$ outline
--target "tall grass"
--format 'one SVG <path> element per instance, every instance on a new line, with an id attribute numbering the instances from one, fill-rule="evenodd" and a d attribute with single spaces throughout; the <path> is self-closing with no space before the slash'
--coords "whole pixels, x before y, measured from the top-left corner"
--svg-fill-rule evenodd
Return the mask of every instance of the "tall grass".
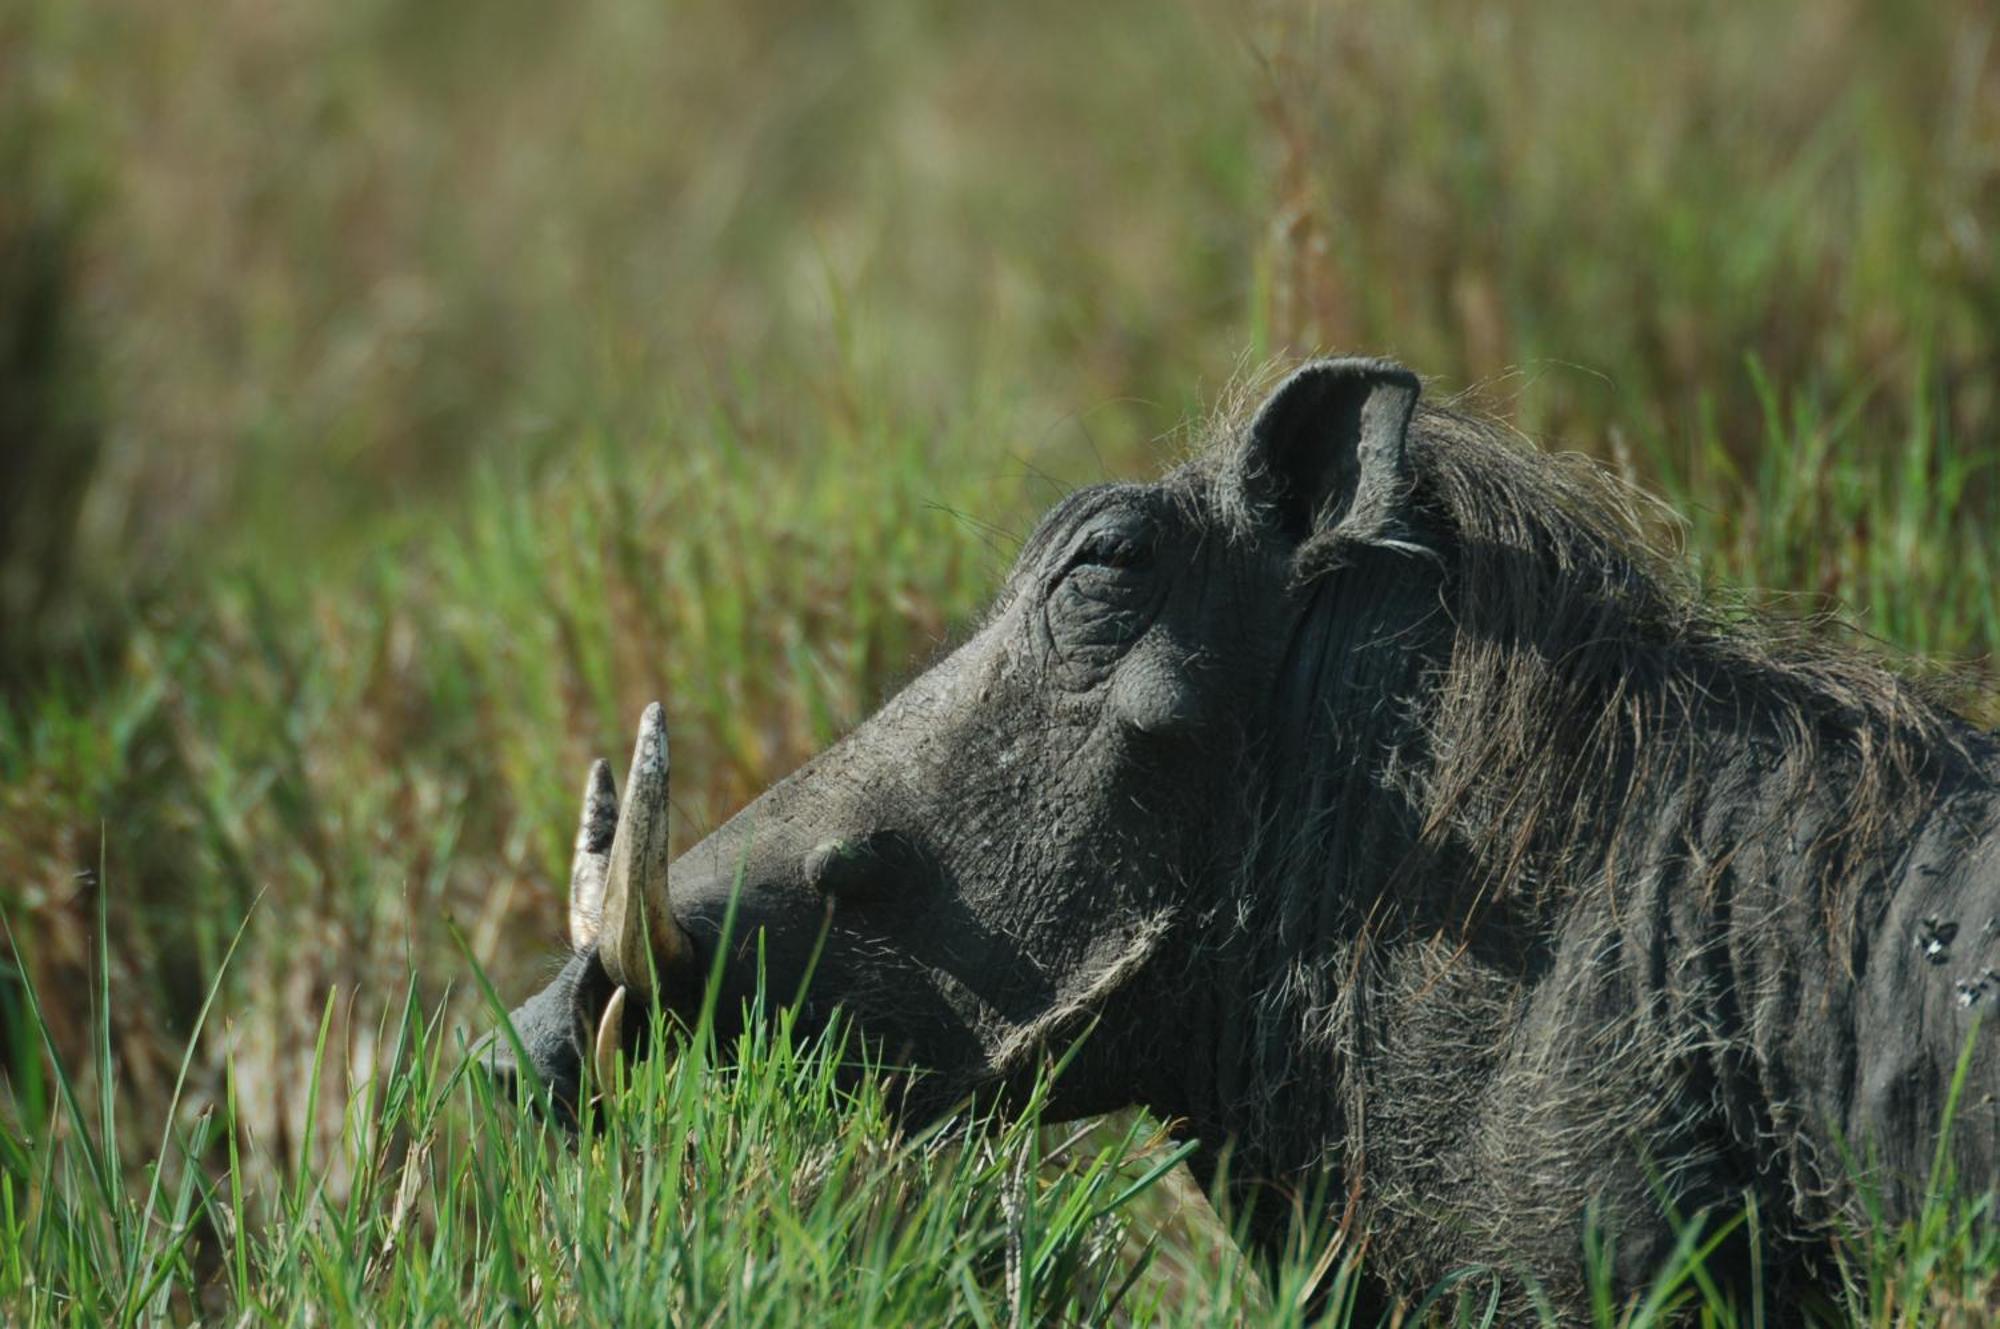
<path id="1" fill-rule="evenodd" d="M 1026 1102 L 1002 1119 L 968 1106 L 913 1133 L 893 1125 L 880 1075 L 841 1026 L 801 1038 L 789 1008 L 755 999 L 734 1045 L 718 1045 L 712 995 L 691 1031 L 652 1013 L 647 1045 L 674 1053 L 616 1062 L 609 1083 L 594 1083 L 574 1136 L 530 1108 L 544 1091 L 530 1082 L 521 1102 L 503 1097 L 441 1005 L 425 1006 L 413 976 L 373 1030 L 381 1053 L 362 1080 L 332 1091 L 334 992 L 318 1020 L 303 1091 L 338 1097 L 335 1125 L 304 1166 L 271 1157 L 239 1114 L 234 1062 L 225 1062 L 223 1095 L 177 1118 L 130 1186 L 120 1176 L 123 1123 L 107 1089 L 93 1102 L 54 1044 L 33 984 L 25 989 L 48 1075 L 17 1082 L 13 1118 L 0 1124 L 0 1306 L 19 1324 L 464 1322 L 839 1324 L 1363 1325 L 1353 1295 L 1366 1253 L 1345 1249 L 1323 1223 L 1303 1223 L 1284 1257 L 1254 1262 L 1195 1198 L 1174 1195 L 1171 1171 L 1191 1150 L 1140 1117 L 1115 1126 L 1046 1126 L 1042 1107 L 1068 1059 L 1053 1050 Z M 1960 1199 L 1941 1138 L 1934 1184 L 1920 1217 L 1898 1230 L 1884 1223 L 1853 1233 L 1846 1297 L 1785 1303 L 1711 1279 L 1704 1261 L 1747 1222 L 1755 1252 L 1755 1214 L 1694 1214 L 1651 1285 L 1621 1302 L 1611 1290 L 1614 1243 L 1591 1226 L 1583 1238 L 1597 1326 L 1986 1323 L 2000 1268 L 1990 1194 Z M 1509 1271 L 1466 1268 L 1397 1312 L 1403 1324 L 1494 1325 Z M 95 1082 L 112 1083 L 107 991 L 93 998 Z M 511 1038 L 496 992 L 475 970 L 493 1021 Z"/>
<path id="2" fill-rule="evenodd" d="M 495 1092 L 439 1009 L 424 1007 L 412 982 L 375 1029 L 383 1053 L 366 1080 L 341 1093 L 337 1127 L 320 1149 L 343 1165 L 337 1188 L 324 1172 L 251 1157 L 259 1143 L 236 1116 L 235 1081 L 170 1134 L 138 1187 L 120 1184 L 121 1124 L 107 1102 L 91 1104 L 54 1050 L 47 1102 L 23 1101 L 23 1132 L 0 1131 L 0 1301 L 14 1323 L 99 1325 L 201 1317 L 236 1322 L 512 1322 L 522 1319 L 738 1324 L 1098 1322 L 1115 1311 L 1135 1324 L 1157 1321 L 1164 1305 L 1127 1212 L 1184 1154 L 1136 1121 L 1121 1132 L 1042 1133 L 1039 1091 L 1022 1114 L 1002 1123 L 969 1113 L 913 1136 L 891 1130 L 878 1077 L 854 1074 L 841 1031 L 796 1040 L 782 1010 L 721 1052 L 705 1019 L 687 1038 L 655 1022 L 655 1047 L 673 1039 L 682 1053 L 620 1065 L 575 1139 Z M 313 1046 L 306 1093 L 329 1093 L 331 997 Z M 1183 1281 L 1171 1300 L 1221 1298 Z M 98 1082 L 108 1084 L 108 1051 L 98 1049 Z M 215 1141 L 228 1140 L 226 1157 L 208 1160 Z"/>
<path id="3" fill-rule="evenodd" d="M 1157 471 L 1232 376 L 1267 356 L 1330 348 L 1400 353 L 1449 395 L 1624 469 L 1683 513 L 1688 556 L 1767 613 L 1834 607 L 1882 643 L 1968 665 L 1976 693 L 2000 636 L 1993 543 L 2000 394 L 2000 62 L 1992 16 L 1971 0 L 1653 9 L 1578 5 L 1140 4 L 953 9 L 900 3 L 278 5 L 23 1 L 0 18 L 0 157 L 35 187 L 0 192 L 0 331 L 29 325 L 9 274 L 31 270 L 61 312 L 61 368 L 0 405 L 38 422 L 5 438 L 9 511 L 30 468 L 63 481 L 36 512 L 68 535 L 0 592 L 48 601 L 0 647 L 0 896 L 17 948 L 0 959 L 0 1205 L 24 1317 L 390 1311 L 528 1304 L 494 1261 L 578 1280 L 577 1193 L 665 1146 L 634 1125 L 684 1107 L 726 1133 L 719 1106 L 681 1102 L 695 1079 L 827 1104 L 817 1127 L 769 1115 L 776 1154 L 901 1148 L 862 1098 L 812 1099 L 816 1061 L 643 1072 L 618 1137 L 571 1156 L 485 1102 L 457 1070 L 458 1033 L 489 1023 L 453 933 L 510 998 L 538 984 L 559 930 L 569 799 L 589 757 L 616 754 L 641 703 L 664 697 L 674 722 L 683 844 L 855 720 L 978 610 L 1032 515 L 1075 481 Z M 1994 1262 L 1960 1208 L 1909 1233 L 1857 1236 L 1854 1316 L 1884 1324 L 1970 1298 Z M 1171 1224 L 1139 1286 L 1187 1286 L 1198 1316 L 1284 1317 L 1313 1249 L 1265 1292 L 1211 1227 Z M 1007 1319 L 1006 1269 L 912 1245 L 915 1266 L 999 1300 L 879 1303 Z M 945 1191 L 1019 1163 L 1043 1136 L 1013 1129 L 937 1166 Z M 812 1266 L 775 1209 L 718 1210 L 701 1259 L 752 1231 Z M 638 1287 L 657 1240 L 595 1226 L 589 1253 Z M 1029 1311 L 1095 1308 L 1097 1255 Z M 386 1255 L 406 1154 L 429 1142 L 400 1231 Z M 1435 1304 L 1477 1322 L 1480 1284 L 1468 1277 Z M 930 1213 L 887 1165 L 862 1188 Z M 1011 1219 L 970 1217 L 988 1251 Z M 758 1274 L 803 1296 L 808 1269 Z M 1102 1136 L 1063 1152 L 1086 1172 Z M 582 1316 L 613 1303 L 543 1301 Z"/>

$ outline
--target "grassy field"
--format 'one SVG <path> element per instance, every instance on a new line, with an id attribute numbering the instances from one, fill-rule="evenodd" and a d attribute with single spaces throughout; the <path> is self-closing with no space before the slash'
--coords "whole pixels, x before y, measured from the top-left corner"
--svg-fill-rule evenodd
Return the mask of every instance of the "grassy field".
<path id="1" fill-rule="evenodd" d="M 572 1149 L 486 1097 L 459 1060 L 492 1011 L 541 983 L 560 932 L 572 798 L 589 757 L 620 754 L 643 702 L 667 700 L 683 844 L 856 720 L 980 606 L 1032 516 L 1073 483 L 1168 466 L 1230 384 L 1268 360 L 1327 348 L 1389 354 L 1548 445 L 1592 452 L 1670 500 L 1703 575 L 1783 614 L 1838 607 L 1862 640 L 1957 667 L 1989 722 L 2000 598 L 2000 28 L 1978 0 L 1762 5 L 1042 3 L 963 8 L 894 3 L 146 3 L 21 0 L 0 12 L 0 905 L 0 1312 L 7 1323 L 617 1320 L 655 1307 L 682 1322 L 1291 1322 L 1323 1240 L 1258 1276 L 1204 1214 L 1151 1122 L 895 1135 L 874 1096 L 835 1091 L 836 1047 L 761 1043 L 724 1071 L 701 1039 L 676 1066 L 643 1065 L 598 1137 Z M 1835 1323 L 1984 1323 L 2000 1262 L 1985 1216 L 1943 1200 L 1922 1226 L 1853 1234 L 1853 1288 Z M 1704 1300 L 1696 1238 L 1653 1302 L 1601 1308 L 1600 1323 L 1653 1323 L 1675 1299 Z M 1413 1317 L 1480 1323 L 1487 1289 L 1471 1276 Z M 1780 1321 L 1790 1308 L 1706 1307 L 1712 1323 Z"/>

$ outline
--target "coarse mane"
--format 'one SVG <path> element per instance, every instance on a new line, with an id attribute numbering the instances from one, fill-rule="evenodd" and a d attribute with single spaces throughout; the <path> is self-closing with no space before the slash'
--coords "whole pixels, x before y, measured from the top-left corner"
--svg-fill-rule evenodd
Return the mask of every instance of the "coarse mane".
<path id="1" fill-rule="evenodd" d="M 1849 935 L 1856 880 L 1881 867 L 1940 791 L 1953 786 L 1987 745 L 1951 706 L 1949 676 L 1892 669 L 1885 652 L 1862 645 L 1829 614 L 1785 615 L 1701 584 L 1675 545 L 1676 524 L 1664 508 L 1585 456 L 1545 454 L 1491 424 L 1453 410 L 1423 406 L 1409 430 L 1417 526 L 1438 566 L 1426 570 L 1411 553 L 1412 585 L 1435 585 L 1437 659 L 1418 682 L 1414 732 L 1374 735 L 1417 822 L 1417 846 L 1378 887 L 1384 891 L 1443 870 L 1456 878 L 1463 927 L 1493 904 L 1539 910 L 1592 883 L 1611 882 L 1625 841 L 1660 834 L 1662 819 L 1688 815 L 1695 786 L 1750 747 L 1768 779 L 1768 811 L 1781 822 L 1810 801 L 1815 815 L 1798 851 L 1813 861 L 1831 938 Z M 1250 519 L 1232 482 L 1248 433 L 1237 416 L 1192 468 L 1220 522 L 1238 526 Z M 1326 580 L 1351 558 L 1334 530 L 1321 530 L 1299 554 L 1304 582 Z M 1343 613 L 1341 595 L 1317 597 L 1313 613 Z M 1311 819 L 1332 831 L 1341 809 L 1311 808 Z M 1315 639 L 1349 650 L 1353 640 L 1338 632 Z M 1287 886 L 1326 889 L 1326 878 Z"/>
<path id="2" fill-rule="evenodd" d="M 1815 864 L 1832 936 L 1846 936 L 1855 882 L 1891 855 L 1939 791 L 1967 768 L 1969 730 L 1944 701 L 1941 687 L 1897 672 L 1838 630 L 1837 619 L 1760 613 L 1703 586 L 1663 536 L 1671 529 L 1657 507 L 1587 458 L 1533 453 L 1476 419 L 1428 410 L 1412 429 L 1419 502 L 1443 542 L 1452 644 L 1429 718 L 1431 758 L 1420 791 L 1427 840 L 1455 831 L 1471 847 L 1482 870 L 1481 891 L 1502 900 L 1603 875 L 1622 838 L 1693 802 L 1675 795 L 1751 744 L 1776 778 L 1764 791 L 1772 814 L 1783 820 L 1812 800 L 1827 814 L 1798 850 Z"/>
<path id="3" fill-rule="evenodd" d="M 1819 917 L 1830 972 L 1854 973 L 1918 829 L 1962 794 L 1990 799 L 1994 743 L 1953 710 L 1948 674 L 1926 677 L 1840 631 L 1830 615 L 1783 615 L 1702 583 L 1675 545 L 1671 515 L 1590 459 L 1542 453 L 1493 425 L 1454 410 L 1420 406 L 1409 429 L 1411 508 L 1392 546 L 1344 546 L 1336 512 L 1298 550 L 1290 593 L 1304 598 L 1271 703 L 1268 749 L 1248 752 L 1251 834 L 1204 936 L 1232 952 L 1225 1003 L 1248 1014 L 1214 1089 L 1241 1174 L 1281 1188 L 1321 1183 L 1395 1252 L 1423 1250 L 1438 1212 L 1472 1232 L 1495 1214 L 1460 1207 L 1470 1137 L 1439 1127 L 1437 1109 L 1499 1069 L 1528 992 L 1565 938 L 1614 945 L 1620 918 L 1659 938 L 1659 902 L 1722 919 L 1737 907 L 1730 862 L 1748 845 L 1758 880 L 1782 863 L 1787 916 Z M 1576 1158 L 1609 1136 L 1661 1139 L 1685 1129 L 1670 1075 L 1715 1033 L 1700 1021 L 1652 1019 L 1637 996 L 1630 1008 L 1575 1006 L 1592 1029 L 1559 1046 L 1599 1048 L 1603 1075 L 1573 1083 L 1585 1097 L 1518 1118 Z M 1249 540 L 1257 519 L 1243 490 L 1249 431 L 1235 415 L 1174 479 L 1216 538 Z M 1821 1185 L 1808 1156 L 1785 1154 L 1801 1186 Z M 1550 1191 L 1537 1218 L 1557 1231 L 1568 1212 Z M 1762 899 L 1742 927 L 1762 930 L 1780 911 Z M 1687 1164 L 1718 1143 L 1705 1138 L 1674 1157 Z M 1495 1228 L 1485 1246 L 1503 1252 L 1514 1238 Z M 1282 1213 L 1305 1197 L 1281 1193 Z"/>

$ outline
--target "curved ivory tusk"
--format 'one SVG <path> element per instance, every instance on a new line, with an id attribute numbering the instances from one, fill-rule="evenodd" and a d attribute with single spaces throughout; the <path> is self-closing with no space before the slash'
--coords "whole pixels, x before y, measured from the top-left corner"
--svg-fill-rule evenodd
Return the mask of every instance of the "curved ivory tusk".
<path id="1" fill-rule="evenodd" d="M 628 989 L 621 985 L 614 991 L 599 1022 L 594 1039 L 592 1063 L 595 1078 L 601 1092 L 608 1092 L 613 1088 L 617 1057 L 622 1047 L 622 1029 Z"/>
<path id="2" fill-rule="evenodd" d="M 662 973 L 687 960 L 692 946 L 672 917 L 668 904 L 668 805 L 670 767 L 667 735 L 662 707 L 656 702 L 648 706 L 642 718 L 609 859 L 600 930 L 597 937 L 598 953 L 611 980 L 645 994 L 651 992 L 650 952 L 652 966 Z"/>
<path id="3" fill-rule="evenodd" d="M 609 763 L 601 759 L 593 761 L 585 786 L 572 863 L 569 894 L 569 927 L 572 946 L 581 952 L 595 946 L 600 930 L 611 849 L 618 821 L 617 792 Z"/>

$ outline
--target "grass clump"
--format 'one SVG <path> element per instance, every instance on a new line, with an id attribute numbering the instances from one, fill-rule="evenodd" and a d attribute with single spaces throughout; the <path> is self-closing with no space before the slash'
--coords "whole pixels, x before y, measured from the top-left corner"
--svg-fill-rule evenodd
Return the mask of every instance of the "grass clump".
<path id="1" fill-rule="evenodd" d="M 970 1109 L 912 1136 L 892 1125 L 880 1078 L 854 1059 L 842 1030 L 796 1040 L 788 1012 L 754 1018 L 738 1043 L 719 1049 L 706 1018 L 688 1035 L 654 1024 L 655 1046 L 678 1046 L 679 1056 L 623 1062 L 574 1137 L 495 1090 L 439 1007 L 424 1008 L 414 981 L 375 1032 L 380 1054 L 344 1095 L 334 1088 L 344 1051 L 328 1038 L 338 995 L 328 995 L 304 1092 L 337 1096 L 336 1131 L 302 1150 L 317 1163 L 297 1168 L 254 1155 L 263 1144 L 241 1127 L 233 1072 L 221 1100 L 186 1104 L 138 1191 L 121 1184 L 121 1123 L 108 1097 L 92 1103 L 59 1057 L 49 1056 L 47 1079 L 14 1096 L 0 1122 L 0 1299 L 13 1323 L 58 1325 L 210 1319 L 232 1322 L 690 1322 L 723 1324 L 1098 1323 L 1113 1315 L 1150 1324 L 1194 1289 L 1178 1284 L 1171 1300 L 1147 1282 L 1154 1254 L 1130 1214 L 1185 1153 L 1145 1123 L 1055 1132 L 1040 1125 L 1046 1085 L 1005 1122 Z M 111 1083 L 101 1047 L 96 1081 Z"/>

